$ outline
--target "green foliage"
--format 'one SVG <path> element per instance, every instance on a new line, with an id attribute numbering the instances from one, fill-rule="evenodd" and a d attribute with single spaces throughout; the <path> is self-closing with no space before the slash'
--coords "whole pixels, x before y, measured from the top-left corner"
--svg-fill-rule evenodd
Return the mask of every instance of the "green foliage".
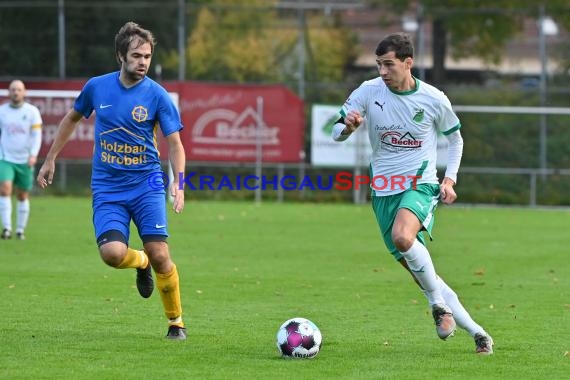
<path id="1" fill-rule="evenodd" d="M 276 18 L 274 12 L 267 9 L 254 9 L 249 11 L 236 11 L 236 8 L 216 8 L 202 7 L 199 11 L 195 26 L 189 38 L 188 51 L 188 66 L 187 75 L 190 79 L 227 81 L 244 83 L 245 82 L 278 81 L 281 77 L 276 59 L 282 54 L 283 47 L 290 45 L 293 38 L 282 30 L 270 28 L 270 22 Z"/>
<path id="2" fill-rule="evenodd" d="M 500 62 L 504 54 L 504 46 L 508 40 L 521 30 L 522 21 L 518 18 L 513 16 L 501 14 L 476 14 L 474 15 L 446 18 L 446 27 L 451 31 L 450 36 L 450 42 L 453 47 L 452 56 L 456 59 L 466 58 L 474 56 L 480 58 L 485 62 L 496 64 Z"/>
<path id="3" fill-rule="evenodd" d="M 235 0 L 228 3 L 221 1 L 211 5 L 202 7 L 197 11 L 196 23 L 188 40 L 187 77 L 191 79 L 239 82 L 291 82 L 299 73 L 299 27 L 296 17 L 279 15 L 277 11 L 271 8 L 272 3 L 262 2 L 256 8 L 256 3 Z M 306 34 L 307 56 L 305 70 L 313 80 L 341 81 L 348 65 L 356 57 L 354 33 L 350 33 L 335 20 L 331 21 L 321 15 L 308 15 Z M 240 8 L 228 6 L 238 4 L 245 7 Z M 175 62 L 170 60 L 168 65 L 172 66 Z"/>
<path id="4" fill-rule="evenodd" d="M 540 168 L 540 133 L 541 119 L 539 115 L 480 113 L 458 113 L 462 126 L 461 132 L 465 142 L 461 167 Z M 460 168 L 460 178 L 457 187 L 461 202 L 475 203 L 528 204 L 530 199 L 531 178 L 529 174 L 471 174 L 462 173 Z M 449 88 L 448 95 L 454 105 L 536 106 L 540 102 L 535 91 L 515 91 L 505 85 L 497 89 L 468 87 L 464 88 Z M 553 169 L 561 169 L 570 167 L 570 115 L 545 116 L 547 131 L 547 167 Z M 570 205 L 570 176 L 549 175 L 544 179 L 540 176 L 537 182 L 536 195 L 537 203 L 543 205 Z M 564 97 L 551 96 L 549 106 L 565 106 Z"/>
<path id="5" fill-rule="evenodd" d="M 194 74 L 191 76 L 198 79 L 206 77 L 215 78 L 222 67 L 223 57 L 220 53 L 223 49 L 221 37 L 216 31 L 219 27 L 213 13 L 207 8 L 202 8 L 197 18 L 195 26 L 189 39 L 189 45 L 187 52 L 189 61 L 188 70 Z"/>
<path id="6" fill-rule="evenodd" d="M 23 77 L 36 75 L 39 62 L 44 68 L 43 76 L 58 76 L 57 50 L 58 42 L 57 25 L 52 22 L 57 16 L 56 9 L 52 7 L 12 8 L 1 8 L 0 9 L 0 75 Z M 35 20 L 34 24 L 30 25 L 29 20 Z"/>
<path id="7" fill-rule="evenodd" d="M 119 69 L 114 50 L 114 41 L 115 35 L 121 26 L 128 21 L 133 21 L 152 31 L 157 41 L 152 64 L 161 63 L 162 59 L 171 49 L 175 49 L 177 44 L 176 40 L 177 0 L 161 1 L 159 11 L 157 5 L 149 3 L 142 3 L 137 0 L 124 0 L 120 2 L 94 3 L 83 2 L 80 6 L 71 2 L 65 2 L 66 30 L 66 43 L 67 77 L 90 77 Z M 149 76 L 154 76 L 154 66 L 149 72 Z"/>
<path id="8" fill-rule="evenodd" d="M 570 24 L 570 8 L 566 0 L 554 0 L 547 2 L 532 0 L 504 0 L 500 1 L 492 0 L 444 0 L 440 1 L 429 0 L 420 2 L 423 8 L 422 17 L 424 21 L 432 22 L 436 20 L 442 21 L 447 34 L 435 37 L 444 41 L 433 41 L 434 52 L 436 45 L 449 42 L 451 55 L 456 59 L 474 57 L 481 58 L 484 62 L 496 64 L 500 63 L 504 55 L 504 47 L 508 41 L 519 34 L 523 29 L 523 20 L 530 18 L 538 18 L 540 5 L 545 6 L 545 14 L 550 16 L 568 28 Z M 419 11 L 417 1 L 405 0 L 372 0 L 376 6 L 389 5 L 390 10 L 397 15 L 408 14 L 415 14 Z M 386 17 L 394 19 L 393 14 Z"/>
<path id="9" fill-rule="evenodd" d="M 311 21 L 311 25 L 314 25 L 309 32 L 309 37 L 310 48 L 312 52 L 312 62 L 315 66 L 315 78 L 310 78 L 316 82 L 320 81 L 331 82 L 343 82 L 347 66 L 356 60 L 359 51 L 355 47 L 357 44 L 357 38 L 355 33 L 348 31 L 336 17 L 332 23 L 325 17 L 316 16 Z"/>

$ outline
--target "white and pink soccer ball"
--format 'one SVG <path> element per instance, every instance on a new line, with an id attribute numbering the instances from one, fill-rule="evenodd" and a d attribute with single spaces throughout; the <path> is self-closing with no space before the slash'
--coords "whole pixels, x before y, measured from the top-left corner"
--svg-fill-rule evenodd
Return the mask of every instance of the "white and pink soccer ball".
<path id="1" fill-rule="evenodd" d="M 277 346 L 282 357 L 287 358 L 313 358 L 319 353 L 322 343 L 322 335 L 318 327 L 310 320 L 298 317 L 287 320 L 282 324 L 277 333 Z"/>

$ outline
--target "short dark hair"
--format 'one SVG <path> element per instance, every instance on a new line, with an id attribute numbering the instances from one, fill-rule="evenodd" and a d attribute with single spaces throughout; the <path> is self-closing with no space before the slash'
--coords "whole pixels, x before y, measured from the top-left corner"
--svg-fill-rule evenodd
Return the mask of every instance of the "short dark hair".
<path id="1" fill-rule="evenodd" d="M 408 57 L 413 58 L 414 53 L 414 49 L 412 39 L 408 34 L 404 33 L 395 33 L 387 36 L 379 43 L 375 51 L 376 56 L 380 56 L 392 51 L 395 53 L 396 58 L 402 61 Z"/>
<path id="2" fill-rule="evenodd" d="M 141 27 L 136 23 L 132 22 L 126 22 L 120 29 L 115 36 L 115 52 L 116 58 L 119 64 L 121 64 L 120 57 L 126 57 L 130 45 L 133 40 L 138 39 L 139 41 L 137 47 L 145 43 L 149 43 L 151 47 L 151 52 L 153 52 L 156 41 L 151 31 L 145 29 Z"/>

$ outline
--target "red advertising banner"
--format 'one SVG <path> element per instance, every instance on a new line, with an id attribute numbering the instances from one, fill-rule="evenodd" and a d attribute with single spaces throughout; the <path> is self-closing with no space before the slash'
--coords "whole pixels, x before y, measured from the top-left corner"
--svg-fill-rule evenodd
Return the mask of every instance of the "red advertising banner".
<path id="1" fill-rule="evenodd" d="M 222 85 L 187 82 L 164 85 L 168 90 L 179 94 L 180 108 L 184 127 L 182 137 L 188 161 L 218 161 L 251 162 L 256 160 L 256 147 L 258 131 L 262 131 L 259 137 L 262 145 L 262 161 L 267 162 L 298 162 L 304 159 L 304 117 L 303 102 L 284 86 Z"/>
<path id="2" fill-rule="evenodd" d="M 284 86 L 222 85 L 187 82 L 169 82 L 163 84 L 167 90 L 178 95 L 178 103 L 184 128 L 181 135 L 188 161 L 252 162 L 256 160 L 257 143 L 261 143 L 262 161 L 285 163 L 302 161 L 304 157 L 304 119 L 303 102 Z M 75 98 L 85 83 L 81 81 L 53 81 L 51 82 L 25 82 L 28 92 L 27 101 L 39 107 L 43 120 L 43 141 L 39 157 L 44 157 L 54 140 L 59 122 L 72 107 Z M 93 151 L 95 114 L 88 119 L 83 119 L 58 157 L 65 159 L 90 159 Z M 0 83 L 0 103 L 7 101 L 6 90 L 9 83 Z M 167 151 L 164 139 L 159 135 L 161 156 L 167 158 Z"/>
<path id="3" fill-rule="evenodd" d="M 27 94 L 26 100 L 37 107 L 40 111 L 43 120 L 42 137 L 42 144 L 39 155 L 41 157 L 45 157 L 49 148 L 54 141 L 59 123 L 63 117 L 73 106 L 75 98 L 79 93 L 84 83 L 80 81 L 67 81 L 65 82 L 26 82 Z M 58 157 L 66 159 L 90 159 L 93 151 L 94 122 L 95 118 L 93 114 L 89 119 L 83 119 Z M 0 104 L 10 100 L 6 95 L 8 83 L 1 84 Z"/>

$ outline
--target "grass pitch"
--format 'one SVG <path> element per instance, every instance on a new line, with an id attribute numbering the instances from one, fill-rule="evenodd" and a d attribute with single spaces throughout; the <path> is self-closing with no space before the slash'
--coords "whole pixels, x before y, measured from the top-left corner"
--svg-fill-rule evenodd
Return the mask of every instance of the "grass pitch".
<path id="1" fill-rule="evenodd" d="M 38 197 L 32 199 L 32 213 L 26 241 L 0 241 L 0 378 L 5 379 L 377 379 L 564 379 L 570 375 L 570 300 L 569 211 L 560 210 L 501 209 L 442 207 L 438 210 L 434 241 L 428 244 L 439 273 L 457 292 L 472 315 L 495 338 L 495 355 L 488 357 L 475 356 L 473 340 L 463 330 L 446 342 L 437 339 L 428 306 L 408 274 L 385 252 L 370 206 L 345 205 L 201 202 L 188 202 L 182 215 L 170 215 L 171 251 L 181 277 L 182 299 L 189 336 L 185 343 L 165 340 L 166 324 L 157 292 L 149 300 L 140 298 L 134 285 L 135 271 L 110 269 L 98 258 L 91 222 L 90 199 Z M 313 360 L 283 360 L 278 356 L 274 337 L 282 321 L 298 316 L 309 318 L 319 326 L 325 339 L 320 354 Z M 138 236 L 133 232 L 131 246 L 140 247 Z"/>

